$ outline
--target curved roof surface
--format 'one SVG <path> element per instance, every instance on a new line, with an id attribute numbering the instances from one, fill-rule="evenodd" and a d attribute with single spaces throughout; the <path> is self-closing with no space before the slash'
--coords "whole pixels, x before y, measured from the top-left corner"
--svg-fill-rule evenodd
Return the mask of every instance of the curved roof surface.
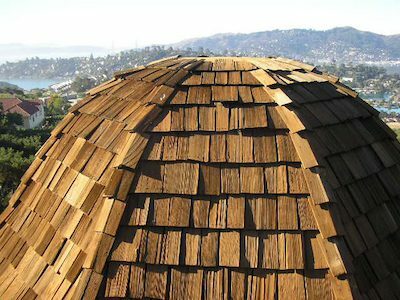
<path id="1" fill-rule="evenodd" d="M 394 134 L 378 117 L 378 113 L 335 77 L 323 74 L 311 66 L 283 58 L 188 58 L 174 57 L 115 74 L 114 79 L 90 91 L 86 98 L 73 107 L 38 153 L 0 219 L 0 298 L 9 299 L 112 298 L 231 299 L 304 299 L 395 298 L 400 296 L 399 196 L 400 192 L 399 145 Z"/>

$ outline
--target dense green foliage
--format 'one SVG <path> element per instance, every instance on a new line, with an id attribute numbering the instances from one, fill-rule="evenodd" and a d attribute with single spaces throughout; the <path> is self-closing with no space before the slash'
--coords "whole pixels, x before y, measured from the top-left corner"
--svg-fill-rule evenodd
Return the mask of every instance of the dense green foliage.
<path id="1" fill-rule="evenodd" d="M 2 87 L 0 87 L 0 98 L 7 98 L 13 95 L 14 95 L 18 97 L 24 97 L 24 94 L 22 90 L 18 88 Z"/>
<path id="2" fill-rule="evenodd" d="M 10 114 L 2 115 L 0 113 L 0 128 L 4 128 L 6 129 L 14 125 L 21 125 L 23 124 L 23 120 L 21 116 L 21 115 L 14 113 L 8 113 Z M 1 109 L 1 102 L 0 104 L 0 111 Z"/>
<path id="3" fill-rule="evenodd" d="M 49 130 L 12 130 L 9 127 L 9 133 L 0 133 L 0 200 L 1 198 L 0 208 L 3 209 L 7 204 L 10 197 L 18 185 L 21 177 L 34 159 L 34 155 L 39 149 L 42 144 L 49 136 Z M 5 131 L 3 127 L 1 131 Z"/>
<path id="4" fill-rule="evenodd" d="M 77 76 L 73 82 L 71 86 L 71 89 L 77 93 L 83 93 L 94 87 L 97 83 L 97 80 L 93 79 L 93 78 Z"/>
<path id="5" fill-rule="evenodd" d="M 70 104 L 59 95 L 57 94 L 53 94 L 48 101 L 46 109 L 46 115 L 61 115 L 65 114 L 70 106 Z"/>
<path id="6" fill-rule="evenodd" d="M 50 128 L 44 129 L 19 129 L 18 126 L 22 124 L 22 119 L 20 115 L 16 114 L 2 114 L 0 109 L 0 211 L 7 205 L 9 199 L 19 183 L 21 177 L 34 159 L 34 155 L 49 136 L 50 132 Z"/>
<path id="7" fill-rule="evenodd" d="M 17 151 L 11 148 L 7 148 L 0 146 L 0 197 L 1 201 L 0 206 L 1 210 L 7 207 L 8 201 L 18 184 L 21 176 L 29 166 L 33 160 L 33 156 L 31 155 L 27 157 L 23 151 Z"/>

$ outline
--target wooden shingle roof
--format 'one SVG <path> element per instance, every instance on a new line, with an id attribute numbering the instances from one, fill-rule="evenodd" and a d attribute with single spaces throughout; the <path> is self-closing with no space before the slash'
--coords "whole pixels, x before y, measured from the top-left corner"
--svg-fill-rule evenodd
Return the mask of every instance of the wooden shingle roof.
<path id="1" fill-rule="evenodd" d="M 154 298 L 159 299 L 303 299 L 400 298 L 400 164 L 399 144 L 393 132 L 379 119 L 377 111 L 362 101 L 354 91 L 340 83 L 338 78 L 321 73 L 312 66 L 282 58 L 190 58 L 174 57 L 115 74 L 114 79 L 91 90 L 85 98 L 72 108 L 40 150 L 0 219 L 0 299 Z"/>

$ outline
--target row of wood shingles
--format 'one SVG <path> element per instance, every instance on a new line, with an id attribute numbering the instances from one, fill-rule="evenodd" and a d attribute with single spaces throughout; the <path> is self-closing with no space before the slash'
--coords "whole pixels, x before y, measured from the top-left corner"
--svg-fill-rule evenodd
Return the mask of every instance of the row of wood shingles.
<path id="1" fill-rule="evenodd" d="M 241 72 L 239 71 L 232 72 L 192 72 L 190 76 L 181 83 L 181 85 L 186 86 L 214 85 L 232 85 L 255 86 L 259 86 L 263 85 L 252 75 L 252 72 L 248 71 Z"/>
<path id="2" fill-rule="evenodd" d="M 257 67 L 253 64 L 242 59 L 236 59 L 238 60 L 230 59 L 217 59 L 219 60 L 210 61 L 210 60 L 202 62 L 199 66 L 194 69 L 196 71 L 213 71 L 217 72 L 224 71 L 250 71 L 256 69 Z"/>
<path id="3" fill-rule="evenodd" d="M 215 106 L 198 106 L 190 105 L 177 107 L 173 106 L 165 107 L 163 111 L 155 121 L 153 126 L 148 129 L 155 132 L 184 131 L 222 131 L 257 128 L 284 129 L 288 129 L 280 117 L 275 106 L 270 106 L 260 105 L 249 107 L 224 105 L 216 102 Z"/>
<path id="4" fill-rule="evenodd" d="M 317 230 L 316 224 L 309 207 L 307 196 L 236 196 L 231 195 L 218 197 L 197 196 L 191 197 L 179 196 L 157 196 L 141 195 L 128 198 L 126 212 L 122 220 L 122 225 L 137 226 L 164 226 L 220 229 L 230 229 L 285 230 Z"/>
<path id="5" fill-rule="evenodd" d="M 327 82 L 325 83 L 319 83 L 306 83 L 299 85 L 289 85 L 282 87 L 282 91 L 289 96 L 290 100 L 296 105 L 295 110 L 301 120 L 306 125 L 308 129 L 314 129 L 323 126 L 335 124 L 354 119 L 361 118 L 365 118 L 371 116 L 373 109 L 369 107 L 359 99 L 355 99 L 347 94 L 346 92 Z M 284 105 L 291 104 L 289 103 L 285 103 Z"/>
<path id="6" fill-rule="evenodd" d="M 144 228 L 122 227 L 118 235 L 110 257 L 110 261 L 127 262 L 144 262 L 148 264 L 177 265 L 211 267 L 235 267 L 259 269 L 282 270 L 307 269 L 311 270 L 328 268 L 324 256 L 320 250 L 318 242 L 319 236 L 314 232 L 308 231 L 303 233 L 291 231 L 274 233 L 263 231 L 252 231 L 248 230 L 242 231 L 223 231 L 191 229 L 180 230 L 175 228 L 149 227 Z"/>
<path id="7" fill-rule="evenodd" d="M 161 160 L 165 161 L 190 160 L 215 163 L 219 162 L 240 163 L 244 164 L 255 163 L 298 163 L 300 162 L 292 142 L 288 136 L 284 134 L 277 134 L 276 136 L 270 132 L 265 133 L 256 131 L 256 135 L 251 132 L 247 133 L 230 133 L 226 134 L 220 133 L 211 134 L 207 133 L 184 133 L 154 134 L 150 137 L 149 146 L 143 158 L 149 160 Z"/>
<path id="8" fill-rule="evenodd" d="M 150 298 L 159 299 L 164 299 L 168 297 L 172 299 L 199 299 L 203 296 L 207 299 L 224 299 L 226 295 L 233 299 L 242 299 L 256 297 L 264 299 L 288 299 L 292 297 L 303 299 L 307 297 L 318 299 L 333 299 L 330 283 L 326 277 L 325 271 L 316 272 L 296 273 L 279 273 L 258 271 L 250 272 L 242 270 L 224 268 L 219 270 L 209 269 L 207 270 L 181 267 L 169 268 L 165 266 L 147 266 L 140 264 L 123 264 L 119 263 L 111 263 L 109 271 L 112 275 L 107 281 L 104 293 L 106 297 Z"/>
<path id="9" fill-rule="evenodd" d="M 246 86 L 224 85 L 218 86 L 214 85 L 212 86 L 192 86 L 179 88 L 179 90 L 183 90 L 184 92 L 179 93 L 176 98 L 171 99 L 171 104 L 210 104 L 213 102 L 231 102 L 254 103 L 274 103 L 273 99 L 267 93 L 263 87 L 256 86 L 254 87 Z M 187 89 L 187 95 L 184 94 Z"/>
<path id="10" fill-rule="evenodd" d="M 285 194 L 289 192 L 296 194 L 304 194 L 308 192 L 301 173 L 301 169 L 293 167 L 279 166 L 262 167 L 246 166 L 237 167 L 231 166 L 203 165 L 205 164 L 184 162 L 172 163 L 146 162 L 141 164 L 134 190 L 137 193 L 166 193 L 166 194 L 201 195 L 239 194 L 239 193 L 262 194 L 266 193 L 273 194 Z"/>

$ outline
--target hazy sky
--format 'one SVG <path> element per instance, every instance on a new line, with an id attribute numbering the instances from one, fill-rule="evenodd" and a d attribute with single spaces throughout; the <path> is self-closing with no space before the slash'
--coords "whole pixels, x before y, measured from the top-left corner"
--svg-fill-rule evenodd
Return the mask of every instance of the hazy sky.
<path id="1" fill-rule="evenodd" d="M 200 1 L 180 0 L 144 0 L 140 1 L 130 0 L 0 0 L 0 44 L 15 43 L 57 45 L 91 45 L 119 49 L 152 44 L 171 43 L 187 38 L 205 36 L 222 32 L 248 32 L 278 29 L 304 28 L 319 29 L 328 29 L 339 26 L 351 26 L 364 30 L 385 34 L 400 34 L 400 0 L 337 0 L 333 1 L 317 0 L 241 0 L 204 0 Z"/>

